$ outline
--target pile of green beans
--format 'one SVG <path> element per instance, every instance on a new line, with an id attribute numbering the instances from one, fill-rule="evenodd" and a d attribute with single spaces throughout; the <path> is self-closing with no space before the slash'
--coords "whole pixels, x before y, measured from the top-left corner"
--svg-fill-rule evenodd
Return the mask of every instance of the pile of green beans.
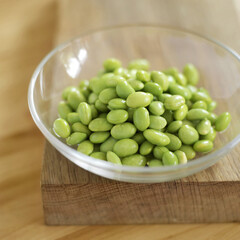
<path id="1" fill-rule="evenodd" d="M 196 153 L 207 153 L 213 149 L 213 142 L 216 136 L 216 131 L 220 132 L 225 130 L 230 125 L 231 116 L 227 111 L 218 116 L 213 112 L 217 105 L 206 89 L 196 87 L 199 80 L 199 74 L 195 66 L 191 64 L 186 64 L 180 73 L 175 67 L 162 71 L 149 71 L 149 62 L 144 59 L 138 59 L 129 63 L 128 68 L 123 68 L 119 60 L 112 58 L 104 61 L 103 65 L 104 69 L 95 78 L 80 81 L 79 86 L 68 86 L 62 93 L 62 100 L 58 106 L 59 118 L 54 121 L 53 126 L 54 133 L 59 137 L 66 139 L 67 144 L 74 147 L 80 152 L 95 158 L 121 165 L 138 166 L 147 166 L 151 167 L 184 164 L 195 158 Z"/>

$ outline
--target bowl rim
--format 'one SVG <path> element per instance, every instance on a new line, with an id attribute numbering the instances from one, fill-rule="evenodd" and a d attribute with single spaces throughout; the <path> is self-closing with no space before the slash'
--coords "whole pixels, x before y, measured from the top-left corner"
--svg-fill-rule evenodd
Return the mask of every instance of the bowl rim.
<path id="1" fill-rule="evenodd" d="M 240 62 L 240 55 L 235 51 L 231 48 L 220 42 L 214 39 L 187 29 L 182 28 L 163 25 L 155 24 L 137 23 L 139 24 L 126 24 L 100 28 L 88 31 L 85 32 L 57 46 L 52 50 L 44 57 L 36 68 L 31 78 L 28 90 L 28 106 L 32 117 L 35 123 L 39 129 L 47 139 L 56 149 L 62 151 L 60 152 L 67 155 L 71 154 L 71 156 L 77 160 L 84 162 L 86 165 L 96 167 L 109 171 L 114 171 L 130 173 L 138 173 L 142 174 L 146 173 L 162 173 L 173 172 L 186 169 L 191 168 L 206 164 L 219 157 L 222 157 L 226 154 L 240 142 L 240 133 L 236 137 L 223 147 L 211 153 L 188 162 L 187 164 L 181 164 L 173 166 L 156 167 L 152 168 L 143 167 L 137 167 L 113 164 L 113 163 L 90 157 L 77 151 L 61 141 L 48 130 L 41 121 L 37 113 L 34 103 L 34 89 L 36 81 L 44 66 L 52 56 L 66 47 L 73 42 L 78 40 L 84 37 L 89 36 L 103 32 L 125 28 L 153 28 L 173 31 L 182 33 L 190 35 L 196 37 L 200 38 L 210 43 L 222 48 Z M 69 160 L 76 163 L 76 161 Z"/>

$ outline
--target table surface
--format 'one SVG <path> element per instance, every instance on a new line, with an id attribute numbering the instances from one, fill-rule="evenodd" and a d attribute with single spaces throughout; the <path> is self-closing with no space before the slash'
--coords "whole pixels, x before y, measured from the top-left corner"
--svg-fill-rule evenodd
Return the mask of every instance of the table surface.
<path id="1" fill-rule="evenodd" d="M 171 239 L 186 240 L 195 238 L 196 240 L 213 239 L 239 239 L 240 233 L 240 225 L 236 223 L 226 224 L 143 225 L 109 226 L 59 226 L 49 227 L 44 225 L 40 189 L 40 176 L 44 139 L 32 120 L 27 107 L 27 88 L 33 70 L 44 55 L 59 42 L 61 42 L 86 30 L 108 25 L 121 24 L 131 22 L 140 22 L 157 23 L 152 13 L 158 16 L 157 22 L 165 25 L 180 26 L 203 33 L 216 38 L 229 45 L 240 53 L 239 29 L 240 23 L 240 1 L 216 0 L 211 1 L 184 0 L 180 1 L 172 0 L 147 1 L 143 0 L 139 1 L 133 0 L 126 1 L 96 0 L 85 1 L 79 0 L 66 1 L 46 0 L 39 1 L 35 0 L 2 0 L 0 10 L 0 107 L 1 111 L 0 124 L 1 128 L 0 135 L 0 239 L 148 239 Z M 69 25 L 69 16 L 78 19 L 79 26 L 77 30 Z"/>

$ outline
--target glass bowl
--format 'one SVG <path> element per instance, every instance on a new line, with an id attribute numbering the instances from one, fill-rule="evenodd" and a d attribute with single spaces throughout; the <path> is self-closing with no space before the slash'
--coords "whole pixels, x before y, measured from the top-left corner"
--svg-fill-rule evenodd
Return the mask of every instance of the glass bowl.
<path id="1" fill-rule="evenodd" d="M 29 88 L 28 101 L 31 114 L 36 124 L 48 141 L 63 155 L 81 168 L 106 178 L 122 181 L 144 183 L 152 183 L 169 181 L 188 176 L 207 168 L 215 163 L 236 145 L 240 139 L 240 103 L 239 99 L 240 93 L 240 56 L 228 47 L 218 42 L 191 32 L 178 29 L 149 25 L 129 25 L 103 29 L 86 34 L 65 43 L 55 48 L 44 58 L 36 69 L 32 77 Z M 212 152 L 182 165 L 150 168 L 146 167 L 140 167 L 120 166 L 84 155 L 67 145 L 53 134 L 52 129 L 53 122 L 57 117 L 57 105 L 61 98 L 61 93 L 66 86 L 78 84 L 80 80 L 89 79 L 97 74 L 102 67 L 103 60 L 110 57 L 119 58 L 125 66 L 130 60 L 138 58 L 146 58 L 151 64 L 151 70 L 159 70 L 174 66 L 180 69 L 187 63 L 193 63 L 199 70 L 201 80 L 199 84 L 209 90 L 212 97 L 218 102 L 217 113 L 228 111 L 232 116 L 231 126 L 223 133 L 218 134 L 215 143 L 215 147 Z"/>

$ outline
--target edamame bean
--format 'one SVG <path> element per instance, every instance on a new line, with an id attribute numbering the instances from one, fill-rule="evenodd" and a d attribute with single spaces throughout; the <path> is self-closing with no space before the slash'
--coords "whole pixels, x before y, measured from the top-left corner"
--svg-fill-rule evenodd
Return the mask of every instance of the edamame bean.
<path id="1" fill-rule="evenodd" d="M 79 84 L 79 88 L 81 89 L 82 88 L 89 87 L 89 81 L 87 80 L 81 80 Z"/>
<path id="2" fill-rule="evenodd" d="M 165 135 L 167 135 L 170 140 L 170 142 L 167 146 L 166 144 L 166 148 L 167 148 L 171 151 L 175 151 L 179 149 L 181 147 L 182 143 L 180 139 L 176 136 L 172 134 L 168 133 L 165 133 Z"/>
<path id="3" fill-rule="evenodd" d="M 126 80 L 124 77 L 120 76 L 112 75 L 114 76 L 109 77 L 111 78 L 106 78 L 104 79 L 105 85 L 107 88 L 115 88 L 119 82 L 127 81 Z"/>
<path id="4" fill-rule="evenodd" d="M 90 158 L 91 157 L 98 159 L 105 160 L 106 162 L 107 158 L 106 160 L 106 154 L 102 152 L 92 152 L 94 153 L 90 154 Z"/>
<path id="5" fill-rule="evenodd" d="M 171 97 L 172 95 L 167 93 L 163 93 L 159 95 L 158 100 L 164 103 L 166 100 L 166 99 Z"/>
<path id="6" fill-rule="evenodd" d="M 206 135 L 210 132 L 211 128 L 211 123 L 208 119 L 204 119 L 200 121 L 201 122 L 197 124 L 196 129 L 200 135 Z"/>
<path id="7" fill-rule="evenodd" d="M 122 163 L 123 165 L 134 166 L 145 166 L 147 162 L 147 161 L 146 157 L 143 156 L 139 154 L 136 154 L 129 156 L 122 159 Z"/>
<path id="8" fill-rule="evenodd" d="M 150 123 L 149 128 L 157 130 L 160 130 L 164 128 L 167 124 L 167 123 L 166 119 L 160 116 L 158 116 L 150 115 Z"/>
<path id="9" fill-rule="evenodd" d="M 67 121 L 61 118 L 59 118 L 55 120 L 53 126 L 54 132 L 59 136 L 63 138 L 65 138 L 69 137 L 69 136 L 71 132 L 70 126 L 69 125 Z"/>
<path id="10" fill-rule="evenodd" d="M 210 97 L 204 92 L 196 91 L 198 92 L 194 92 L 192 95 L 191 101 L 192 100 L 194 102 L 199 101 L 201 100 L 207 102 L 205 103 L 210 103 L 212 101 Z"/>
<path id="11" fill-rule="evenodd" d="M 231 116 L 229 112 L 225 112 L 223 113 L 216 119 L 215 126 L 215 130 L 220 132 L 225 130 L 229 125 L 231 121 Z"/>
<path id="12" fill-rule="evenodd" d="M 78 112 L 81 123 L 85 124 L 83 125 L 88 125 L 89 123 L 92 119 L 92 114 L 90 105 L 89 105 L 85 102 L 81 102 L 83 103 L 80 103 L 77 109 L 77 113 Z"/>
<path id="13" fill-rule="evenodd" d="M 111 135 L 116 139 L 121 139 L 130 138 L 134 136 L 136 132 L 136 128 L 132 123 L 126 122 L 127 123 L 118 124 L 114 126 L 111 130 Z"/>
<path id="14" fill-rule="evenodd" d="M 184 86 L 187 84 L 187 79 L 186 78 L 182 73 L 178 72 L 179 73 L 175 73 L 174 75 L 175 81 L 176 79 L 177 84 Z"/>
<path id="15" fill-rule="evenodd" d="M 149 62 L 145 59 L 138 59 L 131 61 L 128 66 L 128 69 L 132 69 L 143 70 L 148 71 L 149 67 Z"/>
<path id="16" fill-rule="evenodd" d="M 126 101 L 124 99 L 118 98 L 113 98 L 115 99 L 111 99 L 108 103 L 108 108 L 112 110 L 123 109 L 123 110 L 127 110 L 127 108 Z"/>
<path id="17" fill-rule="evenodd" d="M 93 92 L 98 95 L 100 92 L 106 88 L 105 81 L 103 79 L 105 78 L 103 77 L 107 75 L 105 73 L 101 78 L 101 79 L 98 78 L 91 81 L 90 83 L 90 87 L 91 87 Z"/>
<path id="18" fill-rule="evenodd" d="M 147 155 L 151 153 L 153 149 L 154 145 L 151 143 L 147 141 L 144 141 L 141 145 L 139 151 L 141 155 Z"/>
<path id="19" fill-rule="evenodd" d="M 211 141 L 207 140 L 200 140 L 198 141 L 193 145 L 193 149 L 197 152 L 207 152 L 211 151 L 213 147 L 213 143 Z"/>
<path id="20" fill-rule="evenodd" d="M 67 118 L 68 114 L 72 112 L 72 109 L 71 108 L 66 102 L 62 101 L 58 104 L 58 111 L 60 118 L 62 118 L 66 120 L 67 120 Z"/>
<path id="21" fill-rule="evenodd" d="M 89 139 L 92 143 L 97 144 L 102 143 L 107 140 L 110 135 L 110 133 L 108 132 L 95 132 L 91 134 L 89 138 Z"/>
<path id="22" fill-rule="evenodd" d="M 190 91 L 193 95 L 194 92 L 197 92 L 197 88 L 195 86 L 191 85 L 186 85 L 186 86 Z"/>
<path id="23" fill-rule="evenodd" d="M 128 108 L 128 121 L 132 122 L 133 120 L 133 115 L 135 110 L 132 108 Z"/>
<path id="24" fill-rule="evenodd" d="M 109 151 L 112 151 L 113 149 L 114 144 L 118 141 L 112 137 L 109 137 L 107 140 L 100 145 L 100 150 L 101 152 L 105 152 L 105 153 Z"/>
<path id="25" fill-rule="evenodd" d="M 201 120 L 207 118 L 209 114 L 209 112 L 203 109 L 190 109 L 192 110 L 188 111 L 187 116 L 187 120 L 193 121 L 196 120 Z"/>
<path id="26" fill-rule="evenodd" d="M 217 106 L 217 102 L 216 101 L 212 101 L 212 102 L 208 104 L 207 108 L 208 112 L 212 112 L 214 109 L 215 111 L 215 109 Z"/>
<path id="27" fill-rule="evenodd" d="M 138 145 L 134 140 L 130 139 L 122 139 L 118 141 L 117 141 L 113 147 L 113 152 L 115 153 L 120 157 L 124 157 L 135 154 L 138 150 Z"/>
<path id="28" fill-rule="evenodd" d="M 73 86 L 68 86 L 70 87 L 66 87 L 63 92 L 62 94 L 62 98 L 63 100 L 67 100 L 68 98 L 69 93 L 72 91 L 79 91 L 77 87 Z"/>
<path id="29" fill-rule="evenodd" d="M 97 118 L 93 120 L 89 123 L 89 126 L 88 126 L 91 131 L 98 132 L 107 131 L 111 130 L 111 129 L 113 125 L 106 120 L 108 119 L 102 118 Z"/>
<path id="30" fill-rule="evenodd" d="M 93 143 L 92 143 L 88 140 L 86 140 L 82 142 L 78 145 L 77 151 L 78 151 L 86 155 L 90 155 L 93 151 L 94 150 L 94 146 Z"/>
<path id="31" fill-rule="evenodd" d="M 199 74 L 196 68 L 193 64 L 186 64 L 183 69 L 183 73 L 187 79 L 189 84 L 193 85 L 197 85 L 197 84 L 199 80 Z"/>
<path id="32" fill-rule="evenodd" d="M 216 130 L 212 127 L 210 127 L 210 130 L 208 134 L 201 136 L 201 140 L 208 140 L 213 142 L 215 140 L 216 136 Z"/>
<path id="33" fill-rule="evenodd" d="M 68 95 L 67 101 L 71 107 L 75 110 L 79 107 L 78 106 L 81 102 L 85 102 L 86 100 L 85 96 L 79 91 L 79 90 L 75 89 L 71 91 Z"/>
<path id="34" fill-rule="evenodd" d="M 167 110 L 162 114 L 162 118 L 163 116 L 166 120 L 169 125 L 173 120 L 173 112 L 171 110 Z"/>
<path id="35" fill-rule="evenodd" d="M 185 120 L 182 121 L 183 124 L 181 125 L 188 125 L 192 127 L 196 127 L 195 126 L 193 123 L 193 122 L 190 121 L 185 119 Z"/>
<path id="36" fill-rule="evenodd" d="M 152 71 L 151 73 L 151 77 L 152 81 L 160 85 L 163 91 L 167 91 L 169 86 L 169 81 L 167 76 L 163 73 L 159 71 Z"/>
<path id="37" fill-rule="evenodd" d="M 145 83 L 150 81 L 150 74 L 147 72 L 143 70 L 138 70 L 136 74 L 136 79 Z"/>
<path id="38" fill-rule="evenodd" d="M 92 119 L 94 119 L 98 116 L 98 112 L 95 106 L 94 105 L 90 105 L 92 115 Z"/>
<path id="39" fill-rule="evenodd" d="M 154 157 L 161 160 L 162 159 L 163 153 L 169 151 L 166 147 L 156 146 L 155 148 L 154 146 L 153 153 Z"/>
<path id="40" fill-rule="evenodd" d="M 194 109 L 202 109 L 207 110 L 208 108 L 207 104 L 205 104 L 207 103 L 201 100 L 200 101 L 196 101 L 192 106 L 191 108 Z"/>
<path id="41" fill-rule="evenodd" d="M 159 131 L 152 129 L 148 129 L 143 132 L 144 137 L 151 143 L 158 146 L 165 146 L 169 144 L 170 142 L 170 141 L 169 137 L 165 134 Z"/>
<path id="42" fill-rule="evenodd" d="M 122 81 L 124 82 L 119 82 L 116 87 L 116 91 L 118 96 L 121 98 L 126 99 L 130 94 L 135 92 L 135 91 L 131 85 L 126 81 Z"/>
<path id="43" fill-rule="evenodd" d="M 115 164 L 122 165 L 120 158 L 113 152 L 112 151 L 108 151 L 106 157 L 107 155 L 107 161 L 111 162 Z"/>
<path id="44" fill-rule="evenodd" d="M 195 158 L 196 154 L 196 153 L 192 147 L 193 146 L 186 145 L 182 145 L 179 150 L 184 152 L 187 158 L 187 160 L 191 160 Z"/>
<path id="45" fill-rule="evenodd" d="M 68 123 L 73 124 L 77 122 L 80 122 L 79 114 L 75 112 L 70 112 L 72 113 L 68 113 L 67 118 Z"/>
<path id="46" fill-rule="evenodd" d="M 128 70 L 124 68 L 120 67 L 121 68 L 118 68 L 114 70 L 114 74 L 117 75 L 121 76 L 125 78 L 129 75 L 128 72 Z"/>
<path id="47" fill-rule="evenodd" d="M 144 92 L 135 92 L 131 94 L 127 97 L 126 103 L 128 107 L 132 108 L 145 107 L 147 106 L 151 103 L 152 99 L 151 95 Z"/>
<path id="48" fill-rule="evenodd" d="M 188 112 L 188 108 L 186 104 L 183 105 L 173 113 L 175 120 L 177 120 L 181 121 L 186 117 Z"/>
<path id="49" fill-rule="evenodd" d="M 166 69 L 163 71 L 165 74 L 173 76 L 179 72 L 177 68 L 173 67 Z"/>
<path id="50" fill-rule="evenodd" d="M 164 105 L 166 109 L 171 110 L 178 110 L 181 106 L 185 104 L 185 100 L 182 96 L 178 95 L 174 95 L 170 97 L 165 100 Z"/>
<path id="51" fill-rule="evenodd" d="M 142 132 L 139 132 L 135 134 L 132 138 L 132 139 L 138 143 L 140 146 L 145 140 L 145 139 Z"/>
<path id="52" fill-rule="evenodd" d="M 212 125 L 214 125 L 217 119 L 217 115 L 215 113 L 211 113 L 211 111 L 207 117 L 207 119 L 209 119 Z"/>
<path id="53" fill-rule="evenodd" d="M 138 130 L 143 131 L 148 128 L 150 124 L 150 120 L 149 113 L 147 109 L 143 107 L 139 107 L 141 108 L 138 108 L 134 111 L 133 116 L 133 120 L 134 124 Z"/>
<path id="54" fill-rule="evenodd" d="M 195 128 L 192 127 L 188 125 L 183 125 L 179 130 L 178 135 L 181 141 L 185 144 L 190 145 L 194 143 L 199 140 L 199 135 Z"/>
<path id="55" fill-rule="evenodd" d="M 127 121 L 128 117 L 128 112 L 125 110 L 117 109 L 119 110 L 111 110 L 107 115 L 107 121 L 110 123 L 115 124 L 119 124 L 124 122 Z"/>
<path id="56" fill-rule="evenodd" d="M 149 82 L 145 84 L 144 87 L 144 91 L 150 93 L 155 96 L 157 97 L 161 94 L 162 94 L 163 91 L 160 85 L 156 83 L 152 82 Z"/>
<path id="57" fill-rule="evenodd" d="M 110 100 L 118 97 L 116 92 L 115 88 L 107 88 L 103 90 L 102 90 L 99 95 L 99 99 L 102 103 L 107 104 L 108 104 L 108 103 Z"/>
<path id="58" fill-rule="evenodd" d="M 98 98 L 95 103 L 95 107 L 98 111 L 103 112 L 108 112 L 108 108 L 106 104 L 102 103 Z"/>
<path id="59" fill-rule="evenodd" d="M 88 128 L 88 127 L 79 122 L 77 122 L 73 124 L 72 127 L 72 131 L 74 132 L 78 132 L 85 133 L 89 136 L 91 133 L 91 132 Z"/>
<path id="60" fill-rule="evenodd" d="M 190 100 L 192 96 L 192 95 L 191 91 L 187 88 L 177 84 L 170 84 L 169 88 L 169 92 L 174 95 L 180 95 L 186 99 L 184 100 Z M 201 100 L 200 98 L 199 100 Z"/>
<path id="61" fill-rule="evenodd" d="M 178 160 L 178 163 L 181 164 L 186 164 L 187 162 L 187 158 L 186 154 L 182 151 L 180 150 L 178 150 L 173 153 L 177 156 Z"/>
<path id="62" fill-rule="evenodd" d="M 80 143 L 86 139 L 87 138 L 87 134 L 85 133 L 77 132 L 72 133 L 66 140 L 66 143 L 69 145 L 75 145 Z"/>
<path id="63" fill-rule="evenodd" d="M 153 159 L 149 161 L 148 164 L 149 167 L 154 167 L 163 166 L 163 165 L 161 161 L 157 159 Z"/>
<path id="64" fill-rule="evenodd" d="M 151 114 L 158 116 L 162 115 L 164 113 L 165 109 L 163 103 L 159 101 L 155 101 L 151 102 L 148 108 Z"/>
<path id="65" fill-rule="evenodd" d="M 169 124 L 167 128 L 167 131 L 170 133 L 176 133 L 180 128 L 183 124 L 182 125 L 182 121 L 176 120 L 178 121 L 174 121 Z"/>
<path id="66" fill-rule="evenodd" d="M 135 91 L 138 91 L 143 89 L 144 87 L 143 81 L 142 83 L 141 81 L 132 79 L 133 80 L 128 80 L 128 83 L 132 86 Z"/>
<path id="67" fill-rule="evenodd" d="M 120 67 L 121 67 L 121 62 L 118 60 L 114 58 L 110 58 L 104 61 L 103 66 L 105 70 L 105 71 L 109 72 L 112 72 L 116 69 Z"/>
<path id="68" fill-rule="evenodd" d="M 176 155 L 172 152 L 168 151 L 169 152 L 165 152 L 163 155 L 162 160 L 164 166 L 177 165 L 178 163 L 178 159 Z"/>

